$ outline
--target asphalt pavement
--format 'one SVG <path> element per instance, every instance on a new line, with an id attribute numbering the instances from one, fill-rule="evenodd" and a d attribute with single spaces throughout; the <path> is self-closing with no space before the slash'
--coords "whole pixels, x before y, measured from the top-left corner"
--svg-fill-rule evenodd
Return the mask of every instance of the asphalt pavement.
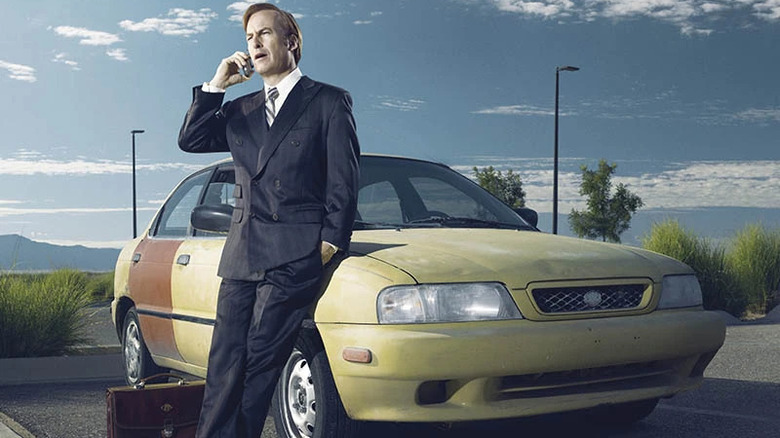
<path id="1" fill-rule="evenodd" d="M 412 438 L 459 438 L 489 436 L 515 436 L 642 437 L 704 437 L 713 438 L 738 436 L 742 438 L 778 436 L 780 417 L 777 410 L 780 405 L 780 308 L 776 308 L 767 318 L 749 323 L 739 323 L 731 317 L 725 344 L 705 373 L 705 381 L 701 388 L 661 402 L 656 410 L 642 422 L 624 429 L 606 428 L 591 422 L 587 416 L 555 416 L 531 419 L 467 424 L 449 428 L 442 425 L 370 424 L 365 436 L 373 438 L 407 437 Z M 95 380 L 73 379 L 69 381 L 32 384 L 4 384 L 0 375 L 0 438 L 77 438 L 102 437 L 106 436 L 105 388 L 124 384 L 120 376 Z M 95 335 L 93 343 L 104 348 L 117 348 L 116 335 L 105 308 L 94 308 L 89 315 Z M 262 438 L 278 438 L 269 417 Z"/>

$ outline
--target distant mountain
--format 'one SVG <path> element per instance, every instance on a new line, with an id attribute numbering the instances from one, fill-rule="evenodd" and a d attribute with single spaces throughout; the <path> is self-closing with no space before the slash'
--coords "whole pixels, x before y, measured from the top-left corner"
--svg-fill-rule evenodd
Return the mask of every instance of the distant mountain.
<path id="1" fill-rule="evenodd" d="M 72 268 L 87 271 L 113 271 L 120 249 L 90 248 L 79 245 L 75 246 L 63 246 L 33 241 L 19 235 L 0 235 L 0 271 L 17 271 L 52 270 L 62 268 Z"/>

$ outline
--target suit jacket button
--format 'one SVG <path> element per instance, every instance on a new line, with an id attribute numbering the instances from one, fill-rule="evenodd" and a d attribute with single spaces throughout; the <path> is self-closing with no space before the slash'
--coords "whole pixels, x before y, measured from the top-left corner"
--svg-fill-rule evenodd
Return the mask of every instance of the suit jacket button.
<path id="1" fill-rule="evenodd" d="M 253 180 L 252 183 L 253 186 L 257 186 L 259 185 L 259 181 L 257 180 Z"/>
<path id="2" fill-rule="evenodd" d="M 274 221 L 278 221 L 279 217 L 278 218 L 278 214 L 274 213 L 272 216 L 272 217 Z"/>
<path id="3" fill-rule="evenodd" d="M 297 147 L 300 146 L 300 142 L 296 140 L 292 140 L 291 139 L 290 144 Z"/>
<path id="4" fill-rule="evenodd" d="M 279 179 L 275 179 L 274 182 L 274 184 L 277 189 L 281 187 L 281 183 Z"/>
<path id="5" fill-rule="evenodd" d="M 242 145 L 242 139 L 240 138 L 236 138 L 235 143 L 238 145 Z"/>

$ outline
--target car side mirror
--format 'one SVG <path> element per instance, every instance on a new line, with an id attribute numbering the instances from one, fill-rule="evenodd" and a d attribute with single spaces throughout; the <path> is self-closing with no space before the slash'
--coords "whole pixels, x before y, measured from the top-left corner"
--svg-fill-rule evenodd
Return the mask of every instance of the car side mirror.
<path id="1" fill-rule="evenodd" d="M 205 204 L 195 207 L 192 212 L 190 220 L 193 227 L 198 230 L 217 233 L 228 233 L 232 221 L 233 207 L 227 204 Z"/>
<path id="2" fill-rule="evenodd" d="M 538 219 L 538 213 L 534 210 L 530 208 L 524 207 L 520 207 L 512 209 L 517 213 L 527 222 L 534 227 L 537 227 Z"/>

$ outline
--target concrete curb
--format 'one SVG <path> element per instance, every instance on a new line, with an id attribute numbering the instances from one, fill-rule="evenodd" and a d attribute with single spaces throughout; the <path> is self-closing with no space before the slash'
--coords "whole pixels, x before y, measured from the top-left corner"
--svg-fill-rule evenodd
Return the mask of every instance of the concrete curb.
<path id="1" fill-rule="evenodd" d="M 35 436 L 33 435 L 22 426 L 15 421 L 11 418 L 4 414 L 5 413 L 0 412 L 0 438 L 35 438 Z"/>
<path id="2" fill-rule="evenodd" d="M 0 359 L 0 386 L 11 385 L 48 383 L 115 379 L 124 377 L 122 358 L 117 347 L 98 347 L 87 349 L 87 354 L 81 355 L 49 357 Z"/>

